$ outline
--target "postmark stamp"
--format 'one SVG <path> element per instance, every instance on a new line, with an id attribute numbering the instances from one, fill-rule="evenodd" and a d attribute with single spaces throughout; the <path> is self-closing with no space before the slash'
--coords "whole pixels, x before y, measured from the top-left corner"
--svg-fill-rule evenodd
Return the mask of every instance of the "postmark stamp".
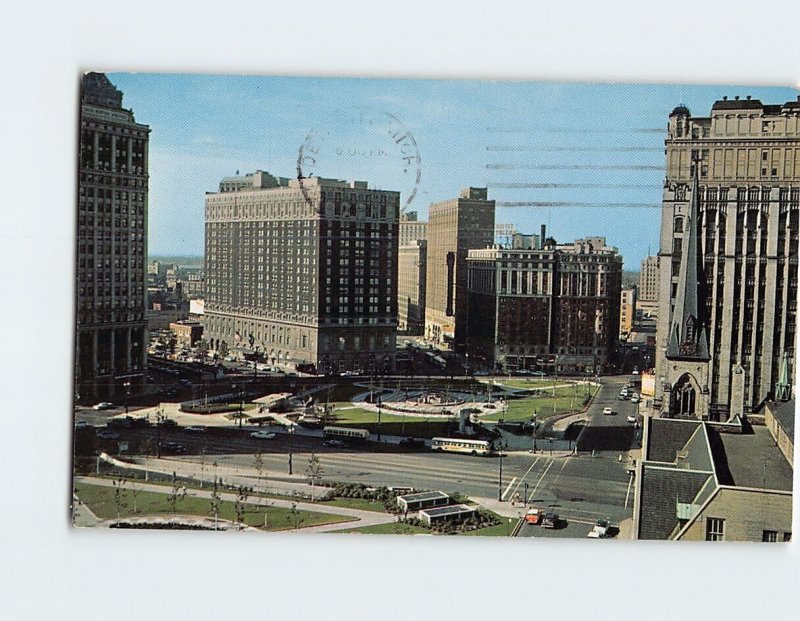
<path id="1" fill-rule="evenodd" d="M 362 170 L 368 170 L 370 180 L 380 186 L 385 178 L 386 187 L 399 190 L 404 198 L 400 211 L 404 211 L 413 203 L 422 177 L 421 156 L 416 140 L 409 128 L 395 115 L 385 111 L 362 107 L 335 111 L 325 124 L 309 131 L 298 150 L 297 173 L 301 189 L 307 201 L 311 202 L 302 180 L 315 176 L 351 178 Z"/>

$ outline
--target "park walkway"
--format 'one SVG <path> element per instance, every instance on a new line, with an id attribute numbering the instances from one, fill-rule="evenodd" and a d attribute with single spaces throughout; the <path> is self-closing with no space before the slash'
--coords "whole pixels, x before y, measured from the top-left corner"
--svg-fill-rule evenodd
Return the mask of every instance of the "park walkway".
<path id="1" fill-rule="evenodd" d="M 290 509 L 294 506 L 299 510 L 349 517 L 351 519 L 345 522 L 300 528 L 301 532 L 326 532 L 388 523 L 392 523 L 397 519 L 392 515 L 387 513 L 327 505 L 323 503 L 307 502 L 257 496 L 248 496 L 248 504 L 261 507 L 280 507 Z M 168 493 L 169 488 L 163 485 L 139 481 L 128 481 L 123 484 L 125 488 L 136 488 L 137 490 L 164 494 Z M 107 478 L 92 476 L 79 476 L 76 480 L 83 483 L 108 487 L 114 487 L 114 481 Z M 186 488 L 186 496 L 211 499 L 212 489 Z M 238 498 L 237 492 L 220 491 L 219 495 L 222 501 L 235 502 Z M 96 525 L 99 521 L 94 515 L 95 523 L 79 524 L 87 526 Z"/>

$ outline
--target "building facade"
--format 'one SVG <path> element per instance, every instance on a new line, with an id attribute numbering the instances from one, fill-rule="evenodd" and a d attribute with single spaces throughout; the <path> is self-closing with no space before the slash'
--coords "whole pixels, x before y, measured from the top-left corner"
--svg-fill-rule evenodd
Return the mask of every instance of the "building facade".
<path id="1" fill-rule="evenodd" d="M 467 351 L 472 366 L 507 371 L 522 369 L 569 373 L 602 372 L 611 365 L 619 324 L 622 259 L 616 249 L 607 245 L 604 237 L 576 240 L 573 244 L 558 245 L 549 238 L 541 248 L 492 248 L 471 250 L 468 255 Z"/>
<path id="2" fill-rule="evenodd" d="M 427 259 L 427 240 L 417 240 L 411 244 L 399 246 L 398 275 L 398 330 L 411 335 L 422 335 L 424 331 Z"/>
<path id="3" fill-rule="evenodd" d="M 660 281 L 659 280 L 659 267 L 658 256 L 649 256 L 642 259 L 639 280 L 639 288 L 637 294 L 637 306 L 644 314 L 656 316 L 658 309 L 658 302 Z"/>
<path id="4" fill-rule="evenodd" d="M 81 89 L 78 182 L 76 317 L 75 385 L 77 397 L 83 399 L 108 399 L 142 389 L 147 359 L 146 279 L 147 238 L 148 156 L 149 127 L 136 122 L 132 111 L 122 108 L 123 95 L 102 73 L 88 73 L 83 77 Z"/>
<path id="5" fill-rule="evenodd" d="M 681 105 L 670 114 L 666 143 L 667 167 L 663 201 L 659 271 L 660 278 L 656 362 L 656 407 L 665 414 L 723 420 L 755 410 L 774 392 L 784 352 L 794 358 L 796 331 L 798 236 L 800 212 L 800 100 L 768 106 L 755 99 L 717 100 L 708 117 L 694 117 Z"/>
<path id="6" fill-rule="evenodd" d="M 347 182 L 324 178 L 284 179 L 259 171 L 250 175 L 223 179 L 218 192 L 206 195 L 205 284 L 204 335 L 212 349 L 219 349 L 223 341 L 231 351 L 253 354 L 274 364 L 292 366 L 313 364 L 320 373 L 337 373 L 346 371 L 379 372 L 394 370 L 397 323 L 397 275 L 399 192 L 370 190 L 365 182 Z"/>
<path id="7" fill-rule="evenodd" d="M 428 223 L 424 221 L 419 221 L 417 212 L 411 211 L 401 215 L 399 226 L 399 246 L 407 246 L 419 240 L 427 240 L 427 227 Z"/>
<path id="8" fill-rule="evenodd" d="M 624 338 L 628 336 L 633 329 L 637 306 L 636 289 L 625 289 L 621 291 L 620 313 L 619 334 L 620 338 Z"/>
<path id="9" fill-rule="evenodd" d="M 463 348 L 465 343 L 467 284 L 467 257 L 469 250 L 483 248 L 493 245 L 495 217 L 495 200 L 488 200 L 486 188 L 469 188 L 462 190 L 460 197 L 431 205 L 429 213 L 425 317 L 425 338 L 448 347 Z"/>

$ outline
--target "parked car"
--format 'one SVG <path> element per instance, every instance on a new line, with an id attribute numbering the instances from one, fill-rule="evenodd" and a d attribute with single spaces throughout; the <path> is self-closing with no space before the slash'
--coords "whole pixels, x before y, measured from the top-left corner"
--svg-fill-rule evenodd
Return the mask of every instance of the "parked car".
<path id="1" fill-rule="evenodd" d="M 410 448 L 424 448 L 425 444 L 424 440 L 412 437 L 406 437 L 399 441 L 399 446 Z"/>
<path id="2" fill-rule="evenodd" d="M 128 416 L 124 416 L 120 417 L 116 417 L 108 419 L 106 423 L 107 427 L 112 428 L 128 428 L 132 427 L 132 417 Z"/>
<path id="3" fill-rule="evenodd" d="M 638 403 L 640 402 L 640 398 L 638 394 L 635 393 L 631 396 L 630 401 L 633 403 Z"/>
<path id="4" fill-rule="evenodd" d="M 557 528 L 560 519 L 557 513 L 553 512 L 546 512 L 541 521 L 541 526 L 545 528 Z"/>
<path id="5" fill-rule="evenodd" d="M 184 429 L 187 431 L 204 433 L 206 431 L 206 427 L 202 426 L 192 425 L 188 426 Z"/>
<path id="6" fill-rule="evenodd" d="M 628 415 L 627 418 L 627 422 L 632 423 L 636 423 L 637 419 L 635 415 Z"/>
<path id="7" fill-rule="evenodd" d="M 608 535 L 609 525 L 609 521 L 605 519 L 598 519 L 593 527 L 592 531 L 589 531 L 588 538 L 606 538 Z"/>
<path id="8" fill-rule="evenodd" d="M 603 415 L 613 415 L 614 413 L 614 411 L 609 407 L 605 407 L 602 412 Z"/>
<path id="9" fill-rule="evenodd" d="M 540 509 L 534 508 L 529 510 L 528 510 L 524 518 L 526 523 L 535 525 L 540 523 L 544 515 L 544 511 Z"/>
<path id="10" fill-rule="evenodd" d="M 101 439 L 114 440 L 120 437 L 119 433 L 109 430 L 105 429 L 101 429 L 96 432 L 97 437 Z"/>
<path id="11" fill-rule="evenodd" d="M 323 446 L 332 447 L 344 447 L 345 443 L 339 440 L 335 439 L 331 439 L 324 442 L 323 441 Z"/>
<path id="12" fill-rule="evenodd" d="M 159 444 L 161 449 L 169 452 L 178 453 L 186 453 L 186 446 L 178 442 L 170 441 L 164 441 Z"/>
<path id="13" fill-rule="evenodd" d="M 113 403 L 109 402 L 100 402 L 91 407 L 93 408 L 91 409 L 98 410 L 106 410 L 111 409 L 114 407 Z"/>
<path id="14" fill-rule="evenodd" d="M 159 422 L 159 426 L 166 427 L 173 427 L 173 428 L 178 426 L 178 422 L 173 419 L 168 418 L 164 418 Z"/>
<path id="15" fill-rule="evenodd" d="M 88 429 L 90 426 L 88 422 L 86 421 L 80 420 L 75 422 L 75 429 Z"/>
<path id="16" fill-rule="evenodd" d="M 272 432 L 268 432 L 263 430 L 258 430 L 260 431 L 255 431 L 250 434 L 251 437 L 259 439 L 263 439 L 270 440 L 275 438 L 276 434 Z"/>

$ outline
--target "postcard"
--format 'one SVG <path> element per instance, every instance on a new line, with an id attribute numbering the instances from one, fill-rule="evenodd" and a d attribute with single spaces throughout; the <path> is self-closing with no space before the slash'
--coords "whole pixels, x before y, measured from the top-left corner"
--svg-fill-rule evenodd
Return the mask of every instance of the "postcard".
<path id="1" fill-rule="evenodd" d="M 800 210 L 800 97 L 795 89 L 772 87 L 293 77 L 88 72 L 81 75 L 76 234 L 72 517 L 76 527 L 531 538 L 784 542 L 791 540 Z"/>

